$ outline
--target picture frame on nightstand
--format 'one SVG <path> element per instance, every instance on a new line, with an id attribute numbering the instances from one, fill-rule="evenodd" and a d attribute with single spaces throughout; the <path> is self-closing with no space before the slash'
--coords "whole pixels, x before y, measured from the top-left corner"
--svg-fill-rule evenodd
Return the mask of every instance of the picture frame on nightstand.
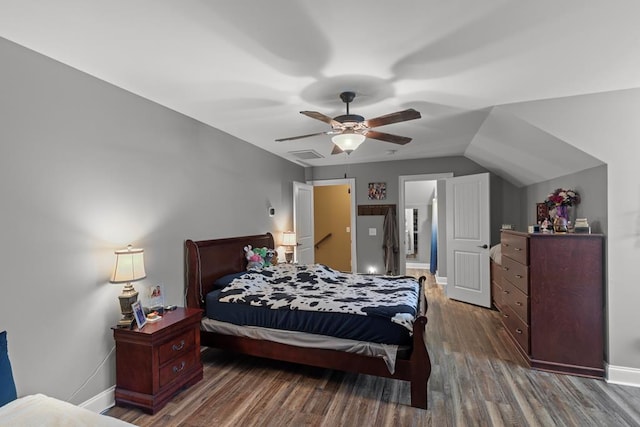
<path id="1" fill-rule="evenodd" d="M 137 301 L 131 305 L 132 308 L 135 320 L 138 327 L 138 329 L 142 329 L 147 322 L 147 319 L 140 301 Z"/>
<path id="2" fill-rule="evenodd" d="M 159 314 L 163 315 L 163 308 L 165 304 L 164 293 L 164 286 L 161 284 L 155 284 L 151 285 L 147 285 L 142 291 L 141 294 L 141 302 L 146 313 L 155 311 Z"/>

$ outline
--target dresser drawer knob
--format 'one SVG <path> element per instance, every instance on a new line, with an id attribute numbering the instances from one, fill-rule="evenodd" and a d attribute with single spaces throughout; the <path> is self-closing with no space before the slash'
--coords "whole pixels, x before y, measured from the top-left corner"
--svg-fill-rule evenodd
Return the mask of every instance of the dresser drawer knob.
<path id="1" fill-rule="evenodd" d="M 520 251 L 523 249 L 519 248 L 517 248 L 517 247 L 513 249 L 516 251 Z"/>
<path id="2" fill-rule="evenodd" d="M 179 351 L 183 349 L 185 344 L 185 341 L 183 340 L 181 340 L 180 344 L 174 344 L 172 347 L 173 350 L 175 351 Z"/>
<path id="3" fill-rule="evenodd" d="M 516 274 L 515 277 L 519 279 L 523 278 L 523 276 L 521 275 Z"/>
<path id="4" fill-rule="evenodd" d="M 520 334 L 524 333 L 523 332 L 521 329 L 517 328 L 515 329 L 516 333 Z"/>
<path id="5" fill-rule="evenodd" d="M 516 300 L 516 305 L 520 306 L 524 306 L 523 305 L 521 302 L 517 301 Z"/>
<path id="6" fill-rule="evenodd" d="M 173 366 L 173 372 L 176 373 L 180 372 L 181 371 L 185 368 L 186 364 L 185 360 L 184 362 L 183 360 L 179 366 Z"/>
<path id="7" fill-rule="evenodd" d="M 507 267 L 503 267 L 504 272 L 505 271 L 508 271 L 510 269 Z"/>
<path id="8" fill-rule="evenodd" d="M 503 314 L 504 319 L 505 318 L 509 318 L 509 315 L 507 314 Z"/>
<path id="9" fill-rule="evenodd" d="M 509 291 L 507 290 L 503 290 L 504 295 L 505 294 L 509 294 Z"/>

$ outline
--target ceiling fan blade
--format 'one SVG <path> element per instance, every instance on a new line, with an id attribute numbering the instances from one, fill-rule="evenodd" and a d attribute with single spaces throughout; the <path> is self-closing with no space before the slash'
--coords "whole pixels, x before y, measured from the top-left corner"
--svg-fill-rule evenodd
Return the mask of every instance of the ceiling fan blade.
<path id="1" fill-rule="evenodd" d="M 421 118 L 421 114 L 413 108 L 393 113 L 367 120 L 364 123 L 367 127 L 372 128 L 390 124 L 400 122 Z"/>
<path id="2" fill-rule="evenodd" d="M 275 142 L 280 142 L 294 140 L 310 137 L 320 135 L 325 135 L 330 133 L 328 132 L 317 132 L 319 133 L 315 133 L 286 138 L 276 139 Z"/>
<path id="3" fill-rule="evenodd" d="M 334 145 L 331 153 L 332 155 L 337 154 L 339 154 L 344 152 L 340 147 L 335 144 Z"/>
<path id="4" fill-rule="evenodd" d="M 375 139 L 396 144 L 404 145 L 412 141 L 412 138 L 395 135 L 381 132 L 372 130 L 370 130 L 365 133 L 367 138 Z"/>
<path id="5" fill-rule="evenodd" d="M 324 122 L 329 124 L 333 127 L 340 127 L 342 124 L 338 122 L 332 118 L 321 113 L 313 111 L 301 111 L 300 113 L 307 116 Z"/>

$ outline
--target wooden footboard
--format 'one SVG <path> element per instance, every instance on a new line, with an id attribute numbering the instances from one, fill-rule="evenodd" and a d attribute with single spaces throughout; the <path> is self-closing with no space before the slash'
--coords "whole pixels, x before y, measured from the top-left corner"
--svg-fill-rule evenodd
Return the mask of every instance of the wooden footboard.
<path id="1" fill-rule="evenodd" d="M 411 382 L 411 406 L 427 409 L 427 385 L 431 370 L 431 364 L 426 344 L 427 304 L 423 289 L 425 278 L 421 276 L 420 281 L 421 286 L 420 313 L 413 325 L 413 342 L 409 357 L 397 359 L 395 372 L 391 375 L 385 362 L 380 358 L 333 350 L 305 348 L 268 341 L 201 331 L 201 345 L 219 348 L 255 356 L 325 368 L 404 380 Z M 257 247 L 267 246 L 273 248 L 273 237 L 268 233 L 264 235 L 250 236 L 196 242 L 191 240 L 186 240 L 187 283 L 186 298 L 188 307 L 204 308 L 204 297 L 211 289 L 214 280 L 227 274 L 244 270 L 244 259 L 241 249 L 248 244 Z M 221 265 L 221 260 L 238 257 L 227 264 Z"/>

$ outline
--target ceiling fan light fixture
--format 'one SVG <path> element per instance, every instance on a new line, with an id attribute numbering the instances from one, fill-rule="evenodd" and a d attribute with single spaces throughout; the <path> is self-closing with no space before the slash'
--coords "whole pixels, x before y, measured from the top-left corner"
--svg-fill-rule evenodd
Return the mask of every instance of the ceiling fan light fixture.
<path id="1" fill-rule="evenodd" d="M 339 134 L 332 137 L 332 142 L 336 145 L 343 151 L 347 153 L 350 153 L 358 148 L 362 142 L 366 139 L 365 135 L 355 132 L 352 130 L 346 130 Z"/>

